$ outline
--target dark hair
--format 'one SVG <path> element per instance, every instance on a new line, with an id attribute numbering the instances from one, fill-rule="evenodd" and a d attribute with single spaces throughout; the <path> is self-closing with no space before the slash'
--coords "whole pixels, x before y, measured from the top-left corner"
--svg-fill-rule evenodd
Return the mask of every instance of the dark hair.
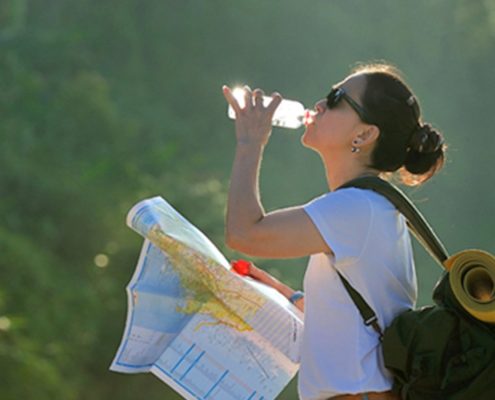
<path id="1" fill-rule="evenodd" d="M 370 120 L 366 122 L 376 125 L 380 130 L 380 135 L 371 156 L 371 167 L 383 172 L 393 172 L 399 170 L 402 182 L 410 186 L 418 185 L 432 177 L 444 164 L 446 146 L 441 133 L 431 125 L 422 121 L 420 106 L 418 100 L 404 81 L 399 70 L 388 64 L 366 64 L 353 69 L 353 73 L 366 76 L 366 87 L 361 99 L 364 109 L 368 112 Z"/>

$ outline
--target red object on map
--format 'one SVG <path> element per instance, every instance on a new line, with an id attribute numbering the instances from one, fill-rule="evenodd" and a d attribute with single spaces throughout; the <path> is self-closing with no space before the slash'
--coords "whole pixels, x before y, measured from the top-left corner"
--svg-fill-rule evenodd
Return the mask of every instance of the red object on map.
<path id="1" fill-rule="evenodd" d="M 242 259 L 240 260 L 232 261 L 231 264 L 234 270 L 234 271 L 243 276 L 246 276 L 250 274 L 250 269 L 251 263 L 248 261 Z"/>

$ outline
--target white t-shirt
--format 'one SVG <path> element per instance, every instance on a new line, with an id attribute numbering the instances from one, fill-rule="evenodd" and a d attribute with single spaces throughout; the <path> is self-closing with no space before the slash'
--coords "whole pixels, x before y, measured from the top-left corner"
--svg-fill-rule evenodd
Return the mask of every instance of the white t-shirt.
<path id="1" fill-rule="evenodd" d="M 387 199 L 373 191 L 354 188 L 346 188 L 318 197 L 303 207 L 334 254 L 319 253 L 311 256 L 304 279 L 305 303 L 305 328 L 303 337 L 298 387 L 300 398 L 304 400 L 326 399 L 339 394 L 352 394 L 370 391 L 388 391 L 391 387 L 392 381 L 383 364 L 378 334 L 370 326 L 366 327 L 357 308 L 349 296 L 336 272 L 337 269 L 361 295 L 376 313 L 382 329 L 388 326 L 397 314 L 415 305 L 417 294 L 417 285 L 410 238 L 405 219 Z"/>

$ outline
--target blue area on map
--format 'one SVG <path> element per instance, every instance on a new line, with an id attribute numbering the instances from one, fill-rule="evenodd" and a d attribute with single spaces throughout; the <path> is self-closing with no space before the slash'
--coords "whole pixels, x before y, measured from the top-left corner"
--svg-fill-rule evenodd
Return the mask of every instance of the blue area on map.
<path id="1" fill-rule="evenodd" d="M 187 315 L 178 311 L 176 311 L 185 305 L 184 292 L 177 274 L 171 266 L 165 254 L 157 247 L 149 243 L 146 253 L 139 279 L 132 288 L 133 293 L 138 293 L 137 300 L 134 306 L 133 315 L 133 321 L 134 325 L 169 333 L 179 333 L 182 329 L 192 317 L 192 315 Z"/>
<path id="2" fill-rule="evenodd" d="M 136 213 L 132 219 L 132 225 L 140 234 L 145 235 L 150 227 L 159 222 L 154 213 L 150 212 L 149 207 L 144 207 L 139 209 Z"/>

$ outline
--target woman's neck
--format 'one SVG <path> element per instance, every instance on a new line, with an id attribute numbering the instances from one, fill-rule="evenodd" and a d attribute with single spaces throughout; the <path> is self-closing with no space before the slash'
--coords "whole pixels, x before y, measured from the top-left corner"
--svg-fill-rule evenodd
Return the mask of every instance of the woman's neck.
<path id="1" fill-rule="evenodd" d="M 368 167 L 355 158 L 347 156 L 338 158 L 339 157 L 322 157 L 325 168 L 328 187 L 332 191 L 351 180 L 361 176 L 378 176 L 380 171 Z"/>

